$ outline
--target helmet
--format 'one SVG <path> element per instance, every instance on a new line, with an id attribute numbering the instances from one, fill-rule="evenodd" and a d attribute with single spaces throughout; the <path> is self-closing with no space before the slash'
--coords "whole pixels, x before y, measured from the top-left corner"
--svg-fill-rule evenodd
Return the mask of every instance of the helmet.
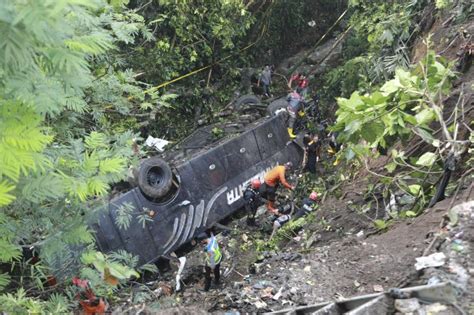
<path id="1" fill-rule="evenodd" d="M 253 179 L 251 182 L 251 187 L 255 189 L 259 189 L 259 188 L 261 184 L 260 180 L 256 178 L 257 179 Z"/>
<path id="2" fill-rule="evenodd" d="M 284 166 L 288 169 L 291 169 L 293 167 L 293 163 L 290 161 L 286 163 L 285 164 Z"/>
<path id="3" fill-rule="evenodd" d="M 313 191 L 309 196 L 309 200 L 310 199 L 314 201 L 316 200 L 318 196 L 317 192 Z"/>

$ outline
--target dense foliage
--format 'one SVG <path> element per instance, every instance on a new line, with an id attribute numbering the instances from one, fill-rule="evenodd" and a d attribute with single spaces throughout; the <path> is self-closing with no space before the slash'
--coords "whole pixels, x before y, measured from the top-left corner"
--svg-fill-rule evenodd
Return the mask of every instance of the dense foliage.
<path id="1" fill-rule="evenodd" d="M 120 43 L 132 43 L 138 31 L 147 34 L 147 29 L 138 15 L 119 6 L 114 7 L 100 1 L 88 1 L 63 0 L 59 1 L 1 1 L 0 6 L 0 204 L 0 262 L 11 264 L 0 273 L 0 290 L 24 287 L 15 294 L 1 296 L 0 311 L 64 311 L 68 306 L 60 296 L 54 295 L 47 306 L 25 297 L 26 291 L 30 294 L 41 288 L 51 275 L 62 281 L 79 274 L 82 265 L 80 261 L 82 249 L 93 248 L 94 238 L 86 224 L 109 191 L 110 185 L 124 179 L 132 158 L 131 144 L 133 133 L 123 126 L 123 118 L 131 112 L 139 111 L 144 95 L 142 87 L 135 81 L 131 72 L 116 70 L 117 56 L 116 46 Z M 99 270 L 95 270 L 96 276 L 100 278 Z M 39 253 L 40 260 L 34 257 Z"/>
<path id="2" fill-rule="evenodd" d="M 427 5 L 427 1 L 423 0 L 369 1 L 359 0 L 350 2 L 351 16 L 347 24 L 352 27 L 350 35 L 343 45 L 343 63 L 339 66 L 326 74 L 322 79 L 323 91 L 323 98 L 329 102 L 339 96 L 348 97 L 353 91 L 358 90 L 362 92 L 368 91 L 371 86 L 379 84 L 391 78 L 397 68 L 407 68 L 409 64 L 410 46 L 420 31 L 419 22 L 426 17 L 423 11 Z"/>

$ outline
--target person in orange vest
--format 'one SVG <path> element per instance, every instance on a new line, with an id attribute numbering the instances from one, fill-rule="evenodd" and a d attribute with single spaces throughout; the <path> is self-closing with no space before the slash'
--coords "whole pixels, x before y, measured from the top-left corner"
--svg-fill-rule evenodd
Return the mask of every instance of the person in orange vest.
<path id="1" fill-rule="evenodd" d="M 271 213 L 278 215 L 278 210 L 274 208 L 274 203 L 276 199 L 276 191 L 280 183 L 288 189 L 293 190 L 295 187 L 291 185 L 286 181 L 285 176 L 286 171 L 291 170 L 293 166 L 292 162 L 288 162 L 283 165 L 278 165 L 266 173 L 264 177 L 264 185 L 262 185 L 261 194 L 267 201 L 267 210 Z"/>

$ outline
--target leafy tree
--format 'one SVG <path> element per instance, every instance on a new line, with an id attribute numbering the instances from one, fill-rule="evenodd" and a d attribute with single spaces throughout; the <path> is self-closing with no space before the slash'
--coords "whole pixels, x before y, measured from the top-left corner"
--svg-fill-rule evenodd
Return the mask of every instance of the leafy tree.
<path id="1" fill-rule="evenodd" d="M 323 87 L 322 95 L 325 102 L 331 102 L 334 97 L 341 96 L 348 97 L 352 92 L 357 91 L 364 93 L 369 91 L 371 86 L 380 84 L 392 78 L 397 68 L 407 69 L 410 63 L 409 52 L 410 45 L 415 39 L 419 28 L 417 24 L 421 18 L 421 13 L 426 4 L 426 0 L 367 1 L 365 0 L 349 1 L 351 15 L 348 24 L 353 27 L 349 37 L 343 45 L 343 55 L 344 63 L 324 76 L 321 83 Z"/>
<path id="2" fill-rule="evenodd" d="M 385 166 L 389 173 L 393 173 L 398 166 L 401 170 L 393 176 L 379 175 L 388 186 L 394 185 L 405 192 L 423 200 L 417 206 L 421 210 L 429 192 L 433 192 L 433 184 L 430 179 L 435 176 L 434 183 L 442 169 L 438 162 L 444 162 L 450 154 L 459 155 L 463 152 L 463 141 L 456 139 L 456 131 L 450 133 L 448 123 L 443 116 L 443 98 L 449 94 L 454 73 L 450 70 L 451 66 L 442 58 L 429 51 L 425 59 L 409 71 L 397 69 L 395 78 L 386 82 L 378 89 L 369 94 L 362 95 L 357 92 L 353 93 L 350 98 L 338 98 L 337 122 L 332 129 L 340 133 L 337 139 L 346 145 L 345 153 L 347 160 L 356 157 L 362 161 L 366 162 L 366 158 L 376 152 L 385 152 L 397 142 L 412 139 L 415 134 L 429 145 L 431 151 L 425 152 L 419 157 L 412 156 L 414 152 L 408 154 L 399 150 L 392 150 L 390 154 L 393 160 Z M 443 137 L 439 139 L 434 139 L 432 126 L 435 121 L 440 124 Z M 453 121 L 453 129 L 457 130 L 457 122 Z M 440 155 L 443 151 L 450 152 L 444 156 Z M 409 215 L 417 215 L 412 211 Z M 460 109 L 454 108 L 455 113 Z"/>
<path id="3" fill-rule="evenodd" d="M 158 1 L 152 2 L 139 0 L 130 2 L 129 6 L 144 16 L 156 39 L 151 41 L 145 41 L 132 47 L 123 47 L 126 63 L 140 72 L 140 78 L 150 84 L 158 85 L 186 75 L 184 79 L 162 87 L 158 92 L 167 91 L 177 95 L 177 99 L 162 106 L 159 115 L 154 116 L 156 123 L 145 126 L 142 132 L 173 139 L 184 137 L 196 126 L 198 120 L 210 120 L 232 94 L 235 88 L 235 78 L 239 75 L 238 64 L 245 57 L 238 52 L 246 44 L 245 37 L 254 21 L 243 0 L 221 1 L 217 0 L 207 1 L 200 0 L 186 1 Z M 148 91 L 158 91 L 152 88 Z"/>
<path id="4" fill-rule="evenodd" d="M 27 273 L 15 287 L 40 288 L 48 275 L 54 274 L 58 280 L 66 279 L 77 272 L 81 265 L 80 261 L 81 249 L 88 247 L 93 249 L 94 238 L 87 226 L 112 184 L 124 179 L 129 165 L 136 157 L 132 154 L 131 145 L 134 134 L 130 130 L 136 129 L 138 120 L 126 128 L 125 115 L 144 113 L 145 99 L 144 86 L 135 81 L 132 71 L 117 69 L 120 60 L 116 46 L 133 42 L 136 35 L 152 38 L 140 16 L 124 8 L 122 3 L 115 1 L 113 7 L 101 1 L 85 0 L 31 1 L 0 1 L 0 208 L 0 262 L 18 264 L 24 251 L 34 246 L 40 253 L 41 262 L 13 272 Z M 0 296 L 0 311 L 24 307 L 33 312 L 47 306 L 26 297 L 21 288 L 16 295 Z M 10 274 L 0 272 L 0 290 L 7 288 L 10 281 Z M 161 98 L 150 92 L 147 101 L 160 102 Z M 57 311 L 65 310 L 58 306 Z"/>

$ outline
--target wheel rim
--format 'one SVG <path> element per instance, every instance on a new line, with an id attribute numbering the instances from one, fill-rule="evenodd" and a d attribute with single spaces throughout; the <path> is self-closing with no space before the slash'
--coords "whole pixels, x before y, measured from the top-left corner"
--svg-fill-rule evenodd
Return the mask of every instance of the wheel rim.
<path id="1" fill-rule="evenodd" d="M 147 178 L 147 182 L 150 186 L 154 187 L 158 187 L 162 182 L 163 176 L 163 172 L 162 168 L 158 167 L 153 167 L 148 171 Z"/>

